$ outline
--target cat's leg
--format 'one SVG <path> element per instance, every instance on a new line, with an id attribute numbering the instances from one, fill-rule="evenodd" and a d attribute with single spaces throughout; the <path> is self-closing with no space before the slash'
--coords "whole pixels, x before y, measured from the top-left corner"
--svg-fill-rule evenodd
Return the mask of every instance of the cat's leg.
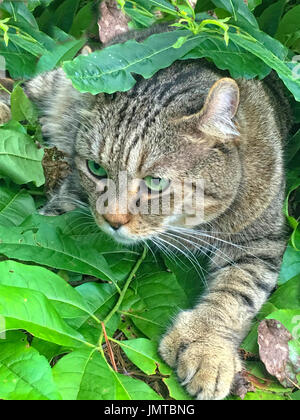
<path id="1" fill-rule="evenodd" d="M 178 377 L 189 393 L 199 399 L 223 399 L 229 394 L 233 384 L 235 376 L 243 368 L 238 352 L 240 344 L 250 329 L 252 319 L 258 312 L 276 285 L 281 258 L 284 248 L 284 241 L 276 241 L 266 238 L 246 246 L 243 251 L 232 248 L 231 260 L 222 260 L 221 255 L 215 257 L 215 266 L 209 286 L 199 305 L 192 310 L 180 312 L 172 327 L 162 339 L 159 350 L 164 360 L 172 367 L 176 369 Z M 251 252 L 246 252 L 247 247 Z"/>

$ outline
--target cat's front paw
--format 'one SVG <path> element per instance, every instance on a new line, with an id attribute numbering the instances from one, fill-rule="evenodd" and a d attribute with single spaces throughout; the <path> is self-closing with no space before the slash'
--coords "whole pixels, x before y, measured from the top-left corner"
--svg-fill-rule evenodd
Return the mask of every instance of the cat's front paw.
<path id="1" fill-rule="evenodd" d="M 194 311 L 186 311 L 180 313 L 174 325 L 163 338 L 160 344 L 159 350 L 162 357 L 169 365 L 175 369 L 181 383 L 193 397 L 202 400 L 220 400 L 225 398 L 229 394 L 234 382 L 235 375 L 242 370 L 242 365 L 237 351 L 232 343 L 228 340 L 222 337 L 215 331 L 202 322 Z"/>

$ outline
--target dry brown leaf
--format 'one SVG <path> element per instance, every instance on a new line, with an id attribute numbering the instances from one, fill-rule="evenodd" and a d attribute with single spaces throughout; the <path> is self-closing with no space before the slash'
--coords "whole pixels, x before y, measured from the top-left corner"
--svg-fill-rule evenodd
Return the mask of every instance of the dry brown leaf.
<path id="1" fill-rule="evenodd" d="M 290 359 L 290 355 L 288 343 L 293 338 L 289 331 L 284 326 L 282 323 L 276 320 L 271 319 L 269 320 L 265 320 L 261 322 L 258 328 L 258 341 L 260 358 L 264 364 L 268 372 L 273 376 L 275 376 L 282 385 L 287 388 L 292 387 L 295 382 L 297 372 L 300 367 L 300 357 L 298 362 L 296 362 L 297 366 L 295 365 L 295 361 Z"/>
<path id="2" fill-rule="evenodd" d="M 232 391 L 233 394 L 241 398 L 242 399 L 244 399 L 247 393 L 250 392 L 255 392 L 256 390 L 251 381 L 246 370 L 244 370 L 240 372 L 235 376 L 235 382 Z"/>
<path id="3" fill-rule="evenodd" d="M 45 148 L 44 150 L 43 167 L 46 181 L 45 188 L 47 193 L 52 191 L 59 182 L 63 179 L 70 173 L 70 169 L 68 163 L 64 159 L 64 154 L 55 147 L 53 148 Z"/>
<path id="4" fill-rule="evenodd" d="M 129 20 L 117 6 L 116 0 L 106 0 L 101 2 L 100 7 L 100 14 L 101 16 L 98 22 L 99 30 L 99 35 L 101 42 L 105 44 L 116 36 L 128 31 L 128 24 Z"/>

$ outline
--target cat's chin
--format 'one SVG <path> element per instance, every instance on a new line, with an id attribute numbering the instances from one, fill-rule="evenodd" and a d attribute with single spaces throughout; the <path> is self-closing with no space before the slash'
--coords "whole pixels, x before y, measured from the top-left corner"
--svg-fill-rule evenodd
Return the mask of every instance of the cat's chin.
<path id="1" fill-rule="evenodd" d="M 113 232 L 115 233 L 111 234 L 112 237 L 117 243 L 125 245 L 134 245 L 139 243 L 140 241 L 141 243 L 141 239 L 137 239 L 128 237 L 126 237 L 123 235 L 117 232 Z"/>

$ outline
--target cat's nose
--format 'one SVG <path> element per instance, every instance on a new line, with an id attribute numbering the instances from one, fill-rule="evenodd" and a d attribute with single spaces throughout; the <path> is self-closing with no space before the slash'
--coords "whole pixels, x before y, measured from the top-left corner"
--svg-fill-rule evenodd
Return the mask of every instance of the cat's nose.
<path id="1" fill-rule="evenodd" d="M 110 225 L 114 230 L 118 230 L 121 227 L 126 224 L 130 221 L 130 215 L 126 214 L 105 214 L 103 217 Z"/>

